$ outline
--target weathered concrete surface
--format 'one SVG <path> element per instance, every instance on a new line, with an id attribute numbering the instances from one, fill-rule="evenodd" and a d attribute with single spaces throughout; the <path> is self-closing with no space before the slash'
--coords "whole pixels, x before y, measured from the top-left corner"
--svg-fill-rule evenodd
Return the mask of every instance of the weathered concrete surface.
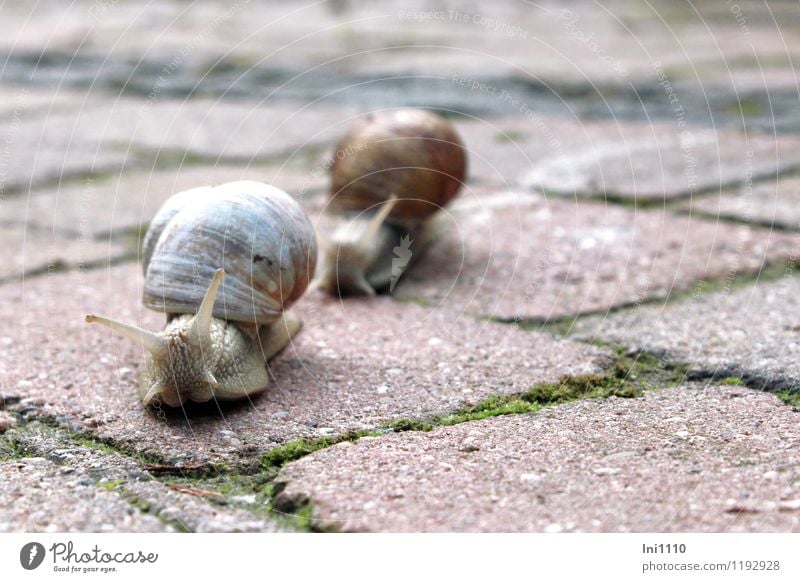
<path id="1" fill-rule="evenodd" d="M 703 214 L 795 230 L 800 230 L 800 176 L 791 176 L 775 181 L 767 181 L 722 192 L 699 197 L 684 204 L 683 208 L 693 214 Z"/>
<path id="2" fill-rule="evenodd" d="M 287 465 L 277 479 L 287 485 L 278 500 L 284 503 L 311 498 L 318 521 L 344 530 L 399 531 L 507 531 L 776 532 L 800 531 L 800 426 L 797 413 L 773 396 L 736 387 L 686 385 L 646 394 L 643 399 L 611 399 L 563 405 L 534 414 L 499 417 L 423 432 L 408 432 L 337 445 Z"/>
<path id="3" fill-rule="evenodd" d="M 467 189 L 443 220 L 447 232 L 408 273 L 395 290 L 397 297 L 409 297 L 447 308 L 509 319 L 552 319 L 574 314 L 599 311 L 669 295 L 672 291 L 691 288 L 698 280 L 726 277 L 731 271 L 742 274 L 758 271 L 765 262 L 788 258 L 793 253 L 793 236 L 756 228 L 692 219 L 657 210 L 634 210 L 617 206 L 563 200 L 534 195 L 493 193 Z"/>
<path id="4" fill-rule="evenodd" d="M 598 139 L 581 147 L 558 152 L 535 165 L 525 178 L 527 186 L 571 196 L 589 196 L 606 195 L 642 201 L 669 199 L 688 195 L 696 192 L 744 182 L 748 179 L 775 177 L 776 173 L 798 167 L 800 163 L 800 142 L 793 137 L 778 137 L 758 134 L 748 135 L 687 126 L 683 130 L 674 125 L 672 131 L 658 131 L 652 126 L 650 135 L 618 140 Z"/>
<path id="5" fill-rule="evenodd" d="M 577 322 L 573 330 L 579 338 L 597 338 L 656 353 L 666 353 L 670 358 L 691 363 L 694 368 L 719 377 L 744 375 L 747 380 L 774 390 L 789 389 L 797 390 L 800 384 L 800 281 L 796 276 L 772 282 L 761 282 L 744 288 L 694 296 L 673 304 L 648 306 L 603 317 L 592 317 Z"/>
<path id="6" fill-rule="evenodd" d="M 273 381 L 266 394 L 249 402 L 166 414 L 145 410 L 136 397 L 138 378 L 146 357 L 142 349 L 100 327 L 88 326 L 82 321 L 85 313 L 102 314 L 152 330 L 163 327 L 163 316 L 140 307 L 141 273 L 135 264 L 82 273 L 66 273 L 26 282 L 24 291 L 17 285 L 0 286 L 0 316 L 16 324 L 3 330 L 0 383 L 7 394 L 23 398 L 19 406 L 31 406 L 40 414 L 83 427 L 128 449 L 147 452 L 173 462 L 234 459 L 237 454 L 266 450 L 292 438 L 321 436 L 385 424 L 395 419 L 442 414 L 493 395 L 517 393 L 566 375 L 599 373 L 607 357 L 599 349 L 476 319 L 446 310 L 429 309 L 384 298 L 338 302 L 317 292 L 303 299 L 293 310 L 305 321 L 305 328 L 271 367 Z"/>
<path id="7" fill-rule="evenodd" d="M 86 532 L 254 531 L 273 532 L 281 529 L 272 521 L 236 507 L 219 495 L 196 488 L 179 488 L 157 481 L 134 460 L 73 441 L 65 433 L 48 428 L 23 426 L 19 431 L 6 432 L 6 438 L 16 440 L 28 456 L 2 462 L 0 473 L 0 532 Z"/>

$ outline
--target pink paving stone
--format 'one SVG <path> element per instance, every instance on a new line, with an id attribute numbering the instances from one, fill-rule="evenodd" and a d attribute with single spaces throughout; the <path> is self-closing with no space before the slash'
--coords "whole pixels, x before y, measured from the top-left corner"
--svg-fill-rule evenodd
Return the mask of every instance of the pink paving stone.
<path id="1" fill-rule="evenodd" d="M 794 276 L 800 251 L 800 238 L 798 238 L 793 261 L 789 263 L 777 281 L 762 281 L 737 289 L 726 288 L 714 293 L 698 293 L 685 300 L 663 305 L 644 306 L 636 310 L 625 310 L 618 313 L 586 318 L 577 322 L 572 330 L 586 340 L 598 339 L 664 355 L 668 359 L 689 363 L 694 370 L 717 377 L 742 376 L 755 386 L 766 386 L 775 391 L 800 389 L 800 278 Z"/>
<path id="2" fill-rule="evenodd" d="M 54 232 L 44 227 L 36 227 L 29 225 L 12 224 L 0 227 L 0 246 L 3 250 L 3 260 L 0 264 L 0 282 L 21 277 L 27 274 L 53 272 L 67 268 L 76 268 L 82 265 L 105 263 L 131 254 L 131 249 L 116 241 L 105 241 L 82 237 L 79 233 L 68 233 Z"/>
<path id="3" fill-rule="evenodd" d="M 754 134 L 746 139 L 741 133 L 687 126 L 685 134 L 672 122 L 586 121 L 538 115 L 514 115 L 497 118 L 456 120 L 456 128 L 463 137 L 469 160 L 468 174 L 471 181 L 508 188 L 522 186 L 568 196 L 616 196 L 641 200 L 671 199 L 702 190 L 772 176 L 800 164 L 800 140 L 784 136 L 777 137 Z M 518 96 L 521 103 L 528 104 L 524 96 Z"/>
<path id="4" fill-rule="evenodd" d="M 305 321 L 305 328 L 270 368 L 274 379 L 266 394 L 249 402 L 224 406 L 220 412 L 214 406 L 163 415 L 144 409 L 136 396 L 138 377 L 146 357 L 142 349 L 100 327 L 83 323 L 84 313 L 98 313 L 155 330 L 163 327 L 164 316 L 140 307 L 142 278 L 138 264 L 129 264 L 108 269 L 60 274 L 26 281 L 24 290 L 14 283 L 0 288 L 0 316 L 17 322 L 2 331 L 0 385 L 3 395 L 23 397 L 22 406 L 33 406 L 35 413 L 58 418 L 128 448 L 158 455 L 171 462 L 235 458 L 237 454 L 266 450 L 289 439 L 334 434 L 347 430 L 379 426 L 400 418 L 423 418 L 446 413 L 494 395 L 520 393 L 541 382 L 553 381 L 566 375 L 600 373 L 608 355 L 596 348 L 469 317 L 385 298 L 339 302 L 316 292 L 302 299 L 293 310 Z"/>
<path id="5" fill-rule="evenodd" d="M 79 110 L 49 117 L 41 129 L 50 133 L 67 131 L 84 141 L 135 153 L 145 147 L 151 154 L 178 154 L 177 163 L 183 154 L 204 156 L 216 160 L 233 159 L 250 163 L 259 158 L 285 154 L 292 155 L 312 144 L 328 143 L 346 131 L 351 119 L 358 111 L 352 107 L 333 107 L 302 103 L 292 104 L 267 101 L 240 102 L 217 99 L 163 99 L 147 100 L 123 98 L 111 100 L 91 96 Z"/>
<path id="6" fill-rule="evenodd" d="M 599 138 L 580 147 L 564 150 L 539 161 L 527 174 L 524 181 L 528 186 L 572 196 L 606 195 L 639 200 L 654 200 L 671 199 L 704 190 L 743 183 L 747 180 L 772 176 L 800 165 L 800 142 L 794 136 L 749 135 L 728 131 L 719 131 L 688 126 L 682 129 L 673 124 L 672 128 L 654 125 L 649 135 L 626 137 L 620 139 L 612 133 L 607 139 Z"/>
<path id="7" fill-rule="evenodd" d="M 752 185 L 747 185 L 699 197 L 685 203 L 682 207 L 693 214 L 708 215 L 715 217 L 729 218 L 761 224 L 768 226 L 772 225 L 795 230 L 800 229 L 800 176 L 790 176 L 777 180 L 770 180 Z"/>
<path id="8" fill-rule="evenodd" d="M 575 314 L 600 311 L 669 295 L 673 291 L 691 288 L 697 281 L 757 271 L 768 261 L 784 260 L 792 255 L 794 238 L 788 234 L 724 223 L 696 220 L 658 210 L 635 210 L 614 205 L 578 202 L 545 196 L 495 192 L 467 188 L 443 219 L 447 231 L 410 270 L 394 291 L 396 297 L 414 299 L 455 310 L 508 319 L 548 320 Z"/>
<path id="9" fill-rule="evenodd" d="M 286 486 L 277 501 L 288 505 L 310 498 L 318 523 L 348 531 L 526 532 L 561 531 L 624 532 L 800 532 L 800 485 L 797 468 L 800 461 L 800 425 L 797 414 L 773 395 L 733 387 L 688 385 L 648 393 L 640 399 L 591 400 L 550 408 L 539 413 L 498 417 L 422 432 L 407 432 L 336 445 L 286 465 L 277 479 Z"/>
<path id="10" fill-rule="evenodd" d="M 211 186 L 238 180 L 253 180 L 270 183 L 297 196 L 303 194 L 308 196 L 325 188 L 328 178 L 311 176 L 296 170 L 292 164 L 271 166 L 234 166 L 230 165 L 208 166 L 185 166 L 160 170 L 141 170 L 122 173 L 104 178 L 88 178 L 78 182 L 51 187 L 5 200 L 2 211 L 3 217 L 64 233 L 81 233 L 88 239 L 98 237 L 107 240 L 108 233 L 120 234 L 124 230 L 137 228 L 149 221 L 168 198 L 177 192 L 206 185 Z"/>

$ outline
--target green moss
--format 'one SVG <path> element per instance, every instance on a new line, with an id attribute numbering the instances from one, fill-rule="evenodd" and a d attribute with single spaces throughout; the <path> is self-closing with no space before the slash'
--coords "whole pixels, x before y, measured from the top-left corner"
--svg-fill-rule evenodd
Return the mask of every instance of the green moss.
<path id="1" fill-rule="evenodd" d="M 161 515 L 161 509 L 157 507 L 153 504 L 125 490 L 119 492 L 121 497 L 132 507 L 141 513 L 146 515 L 150 515 L 156 518 L 162 523 L 173 528 L 180 533 L 192 533 L 193 531 L 187 524 L 180 520 L 175 518 L 167 518 Z"/>
<path id="2" fill-rule="evenodd" d="M 520 131 L 514 130 L 510 130 L 506 131 L 500 131 L 495 134 L 494 139 L 497 142 L 503 143 L 514 142 L 522 140 L 527 137 L 525 133 Z"/>
<path id="3" fill-rule="evenodd" d="M 733 376 L 728 377 L 724 378 L 719 383 L 723 385 L 740 386 L 746 386 L 745 382 L 741 378 Z"/>
<path id="4" fill-rule="evenodd" d="M 391 295 L 392 299 L 400 303 L 406 303 L 415 304 L 424 307 L 429 308 L 437 306 L 432 302 L 423 298 L 416 297 L 410 296 L 403 296 Z"/>
<path id="5" fill-rule="evenodd" d="M 800 392 L 796 391 L 785 390 L 778 393 L 777 396 L 786 404 L 795 408 L 795 410 L 800 411 Z"/>
<path id="6" fill-rule="evenodd" d="M 125 483 L 125 481 L 121 479 L 116 480 L 108 481 L 103 481 L 96 483 L 97 486 L 106 489 L 111 490 L 115 489 L 121 485 Z"/>
<path id="7" fill-rule="evenodd" d="M 728 112 L 735 115 L 739 115 L 743 118 L 759 116 L 763 111 L 764 107 L 762 102 L 756 98 L 748 97 L 740 100 L 736 103 L 731 105 L 727 108 Z"/>

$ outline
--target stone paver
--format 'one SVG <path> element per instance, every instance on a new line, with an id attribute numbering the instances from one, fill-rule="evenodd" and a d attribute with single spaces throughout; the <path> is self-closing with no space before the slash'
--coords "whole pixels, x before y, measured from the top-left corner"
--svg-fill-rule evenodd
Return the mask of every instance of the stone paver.
<path id="1" fill-rule="evenodd" d="M 607 357 L 600 349 L 465 316 L 382 298 L 338 302 L 318 292 L 303 298 L 293 310 L 305 321 L 305 328 L 271 367 L 273 383 L 265 395 L 250 402 L 190 411 L 186 416 L 180 411 L 163 415 L 144 409 L 137 397 L 138 376 L 146 359 L 142 349 L 83 322 L 84 313 L 99 313 L 154 330 L 163 328 L 164 316 L 140 307 L 141 277 L 139 265 L 129 264 L 85 273 L 65 273 L 26 282 L 24 293 L 18 285 L 0 286 L 0 315 L 17 322 L 0 336 L 3 368 L 0 372 L 0 385 L 6 394 L 19 396 L 39 413 L 86 428 L 125 447 L 158 455 L 170 461 L 200 462 L 268 449 L 288 439 L 329 435 L 347 430 L 378 426 L 400 418 L 418 418 L 445 413 L 496 394 L 520 393 L 541 382 L 553 381 L 565 375 L 599 373 Z"/>
<path id="2" fill-rule="evenodd" d="M 612 399 L 563 405 L 534 414 L 500 417 L 422 432 L 396 434 L 337 445 L 287 465 L 277 479 L 287 485 L 278 501 L 285 504 L 311 498 L 315 516 L 321 523 L 349 531 L 532 531 L 749 532 L 800 531 L 800 426 L 796 412 L 772 395 L 728 387 L 685 386 L 649 393 L 642 399 Z"/>
<path id="3" fill-rule="evenodd" d="M 686 203 L 683 208 L 692 213 L 699 213 L 772 226 L 776 226 L 796 230 L 800 230 L 800 176 L 790 176 L 777 181 L 771 180 L 715 194 L 698 197 Z"/>
<path id="4" fill-rule="evenodd" d="M 761 134 L 745 135 L 687 126 L 684 130 L 660 131 L 653 130 L 649 136 L 618 140 L 600 140 L 544 158 L 529 171 L 524 181 L 529 186 L 572 196 L 594 196 L 601 194 L 638 200 L 654 200 L 671 199 L 700 191 L 744 182 L 748 179 L 767 178 L 800 165 L 800 143 L 793 137 L 777 137 Z"/>
<path id="5" fill-rule="evenodd" d="M 790 277 L 773 282 L 763 282 L 741 289 L 694 296 L 689 299 L 672 304 L 647 306 L 602 317 L 591 317 L 577 322 L 574 328 L 576 335 L 585 338 L 594 337 L 657 353 L 665 353 L 673 359 L 691 363 L 694 368 L 723 377 L 730 375 L 741 375 L 772 390 L 800 388 L 800 278 Z"/>
<path id="6" fill-rule="evenodd" d="M 698 280 L 726 277 L 731 271 L 741 274 L 757 271 L 765 262 L 788 258 L 793 253 L 793 236 L 767 230 L 692 219 L 657 210 L 634 210 L 612 205 L 577 202 L 534 195 L 491 193 L 467 189 L 444 220 L 447 232 L 408 273 L 395 290 L 395 296 L 416 298 L 439 306 L 507 319 L 552 319 L 573 314 L 600 311 L 670 294 L 673 290 L 688 289 Z"/>
<path id="7" fill-rule="evenodd" d="M 62 234 L 82 234 L 86 239 L 99 238 L 108 240 L 107 235 L 138 227 L 148 222 L 168 198 L 177 192 L 205 185 L 214 185 L 237 180 L 254 180 L 270 183 L 295 195 L 318 193 L 326 188 L 327 182 L 325 175 L 308 176 L 300 172 L 292 164 L 269 166 L 235 166 L 231 165 L 207 166 L 188 165 L 176 168 L 143 170 L 120 173 L 106 178 L 89 178 L 82 181 L 49 188 L 5 200 L 2 207 L 2 217 L 8 220 L 56 231 Z"/>
<path id="8" fill-rule="evenodd" d="M 99 486 L 85 474 L 81 474 L 71 467 L 61 467 L 41 457 L 32 457 L 0 463 L 0 532 L 157 532 L 174 531 L 172 527 L 165 526 L 156 517 L 142 514 L 116 493 Z"/>
<path id="9" fill-rule="evenodd" d="M 71 234 L 55 232 L 44 227 L 40 228 L 16 224 L 0 226 L 0 247 L 4 251 L 3 256 L 5 260 L 0 263 L 0 282 L 20 277 L 30 273 L 52 272 L 68 268 L 91 264 L 95 265 L 129 255 L 132 251 L 123 244 L 108 240 L 104 241 L 87 238 L 78 233 Z"/>
<path id="10" fill-rule="evenodd" d="M 223 504 L 203 497 L 210 493 L 196 488 L 188 494 L 156 480 L 132 459 L 79 445 L 50 429 L 38 432 L 24 427 L 16 437 L 24 448 L 36 455 L 7 461 L 0 465 L 0 531 L 59 531 L 107 532 L 126 531 L 138 532 L 183 531 L 188 530 L 201 532 L 230 531 L 274 532 L 281 530 L 274 522 L 227 503 Z"/>
<path id="11" fill-rule="evenodd" d="M 351 107 L 331 107 L 261 103 L 246 103 L 201 99 L 188 101 L 140 98 L 110 99 L 106 97 L 87 96 L 69 107 L 61 107 L 46 115 L 40 111 L 14 116 L 0 124 L 0 134 L 6 139 L 0 160 L 0 183 L 4 189 L 20 189 L 26 192 L 42 184 L 88 174 L 125 173 L 142 166 L 152 168 L 152 159 L 157 156 L 159 165 L 181 165 L 194 163 L 197 156 L 209 158 L 209 166 L 218 161 L 232 160 L 248 164 L 277 156 L 296 156 L 302 159 L 307 174 L 325 162 L 316 155 L 307 159 L 303 149 L 331 143 L 346 130 L 356 110 Z"/>

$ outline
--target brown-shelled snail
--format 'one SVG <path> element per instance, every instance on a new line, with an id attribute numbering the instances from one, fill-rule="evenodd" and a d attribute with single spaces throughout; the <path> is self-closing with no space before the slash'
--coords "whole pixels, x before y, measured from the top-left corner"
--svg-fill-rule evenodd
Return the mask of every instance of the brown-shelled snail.
<path id="1" fill-rule="evenodd" d="M 313 284 L 334 295 L 371 294 L 393 287 L 412 257 L 416 258 L 431 236 L 432 219 L 459 191 L 466 174 L 466 156 L 463 144 L 451 123 L 437 114 L 422 109 L 400 109 L 372 114 L 358 121 L 337 145 L 335 160 L 332 166 L 329 213 L 342 217 L 342 222 L 324 246 L 320 276 Z"/>
<path id="2" fill-rule="evenodd" d="M 259 182 L 239 181 L 216 186 L 191 189 L 168 198 L 151 223 L 143 243 L 145 282 L 142 301 L 148 308 L 168 314 L 165 330 L 157 334 L 95 315 L 86 315 L 86 321 L 100 323 L 139 343 L 151 353 L 140 379 L 139 393 L 145 405 L 160 403 L 176 407 L 187 401 L 232 400 L 265 391 L 269 381 L 266 361 L 283 349 L 301 326 L 300 319 L 284 311 L 304 293 L 315 272 L 317 249 L 313 227 L 299 203 L 282 190 Z"/>

